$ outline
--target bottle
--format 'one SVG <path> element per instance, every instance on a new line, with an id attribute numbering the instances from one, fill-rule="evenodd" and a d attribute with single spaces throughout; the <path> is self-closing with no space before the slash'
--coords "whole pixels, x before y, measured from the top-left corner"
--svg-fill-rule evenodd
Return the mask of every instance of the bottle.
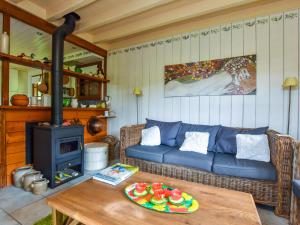
<path id="1" fill-rule="evenodd" d="M 9 37 L 7 33 L 8 32 L 4 32 L 2 35 L 1 42 L 1 52 L 8 54 L 9 52 Z"/>
<path id="2" fill-rule="evenodd" d="M 78 108 L 78 100 L 75 98 L 74 97 L 71 101 L 71 104 L 72 108 Z"/>

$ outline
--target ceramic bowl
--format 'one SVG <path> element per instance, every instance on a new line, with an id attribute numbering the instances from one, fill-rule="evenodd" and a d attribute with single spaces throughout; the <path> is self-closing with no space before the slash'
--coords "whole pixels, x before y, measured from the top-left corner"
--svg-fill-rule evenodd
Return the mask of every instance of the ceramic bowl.
<path id="1" fill-rule="evenodd" d="M 11 99 L 11 104 L 14 106 L 28 106 L 29 102 L 29 98 L 25 95 L 21 94 L 16 94 L 12 96 Z"/>

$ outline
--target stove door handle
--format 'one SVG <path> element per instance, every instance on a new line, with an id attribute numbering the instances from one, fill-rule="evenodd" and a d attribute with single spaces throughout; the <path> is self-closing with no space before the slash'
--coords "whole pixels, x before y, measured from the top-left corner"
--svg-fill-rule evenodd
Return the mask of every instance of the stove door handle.
<path id="1" fill-rule="evenodd" d="M 83 149 L 83 146 L 81 140 L 80 142 L 80 151 L 84 150 Z"/>

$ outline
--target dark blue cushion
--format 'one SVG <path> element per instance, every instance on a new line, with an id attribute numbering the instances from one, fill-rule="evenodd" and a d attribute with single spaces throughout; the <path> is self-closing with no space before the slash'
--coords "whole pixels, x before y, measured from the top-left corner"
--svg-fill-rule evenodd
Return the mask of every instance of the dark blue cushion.
<path id="1" fill-rule="evenodd" d="M 141 159 L 149 161 L 157 162 L 161 163 L 163 162 L 164 154 L 172 150 L 176 150 L 178 148 L 170 147 L 165 145 L 153 146 L 136 145 L 128 147 L 125 151 L 126 155 L 128 157 L 129 157 Z"/>
<path id="2" fill-rule="evenodd" d="M 154 126 L 158 126 L 160 130 L 161 138 L 161 144 L 167 145 L 170 146 L 176 146 L 176 142 L 175 138 L 176 138 L 178 132 L 181 125 L 181 121 L 175 122 L 165 122 L 147 119 L 146 118 L 147 123 L 146 124 L 146 128 L 149 128 Z"/>
<path id="3" fill-rule="evenodd" d="M 210 134 L 209 139 L 208 147 L 208 151 L 214 151 L 215 147 L 215 144 L 216 136 L 220 127 L 219 125 L 215 126 L 203 125 L 190 124 L 182 123 L 176 138 L 177 145 L 180 146 L 183 144 L 185 137 L 185 133 L 188 132 L 207 132 Z"/>
<path id="4" fill-rule="evenodd" d="M 235 154 L 237 153 L 236 136 L 238 134 L 250 134 L 255 135 L 264 134 L 268 131 L 268 127 L 264 127 L 253 129 L 243 129 L 227 127 L 221 126 L 217 135 L 216 140 L 216 152 L 227 153 Z"/>
<path id="5" fill-rule="evenodd" d="M 164 156 L 164 163 L 171 164 L 180 165 L 186 167 L 194 168 L 203 170 L 211 172 L 214 155 L 214 153 L 212 152 L 208 152 L 208 154 L 204 154 L 188 151 L 181 151 L 177 150 L 175 151 L 171 151 L 167 152 Z"/>
<path id="6" fill-rule="evenodd" d="M 300 180 L 294 180 L 293 183 L 293 191 L 295 195 L 299 200 L 300 198 Z"/>
<path id="7" fill-rule="evenodd" d="M 240 159 L 236 159 L 235 155 L 219 153 L 215 153 L 214 163 L 212 169 L 216 174 L 232 176 L 239 177 L 255 179 L 264 180 L 276 181 L 276 170 L 274 166 L 270 163 L 260 161 Z"/>

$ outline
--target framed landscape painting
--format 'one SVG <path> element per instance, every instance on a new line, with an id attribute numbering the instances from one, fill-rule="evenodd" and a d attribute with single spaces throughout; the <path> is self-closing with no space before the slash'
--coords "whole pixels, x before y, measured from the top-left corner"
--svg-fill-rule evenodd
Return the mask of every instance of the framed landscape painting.
<path id="1" fill-rule="evenodd" d="M 164 75 L 165 97 L 184 96 L 191 96 L 204 95 L 208 96 L 217 95 L 256 95 L 256 55 L 247 55 L 243 56 L 229 58 L 219 59 L 190 63 L 170 65 L 166 65 Z"/>

